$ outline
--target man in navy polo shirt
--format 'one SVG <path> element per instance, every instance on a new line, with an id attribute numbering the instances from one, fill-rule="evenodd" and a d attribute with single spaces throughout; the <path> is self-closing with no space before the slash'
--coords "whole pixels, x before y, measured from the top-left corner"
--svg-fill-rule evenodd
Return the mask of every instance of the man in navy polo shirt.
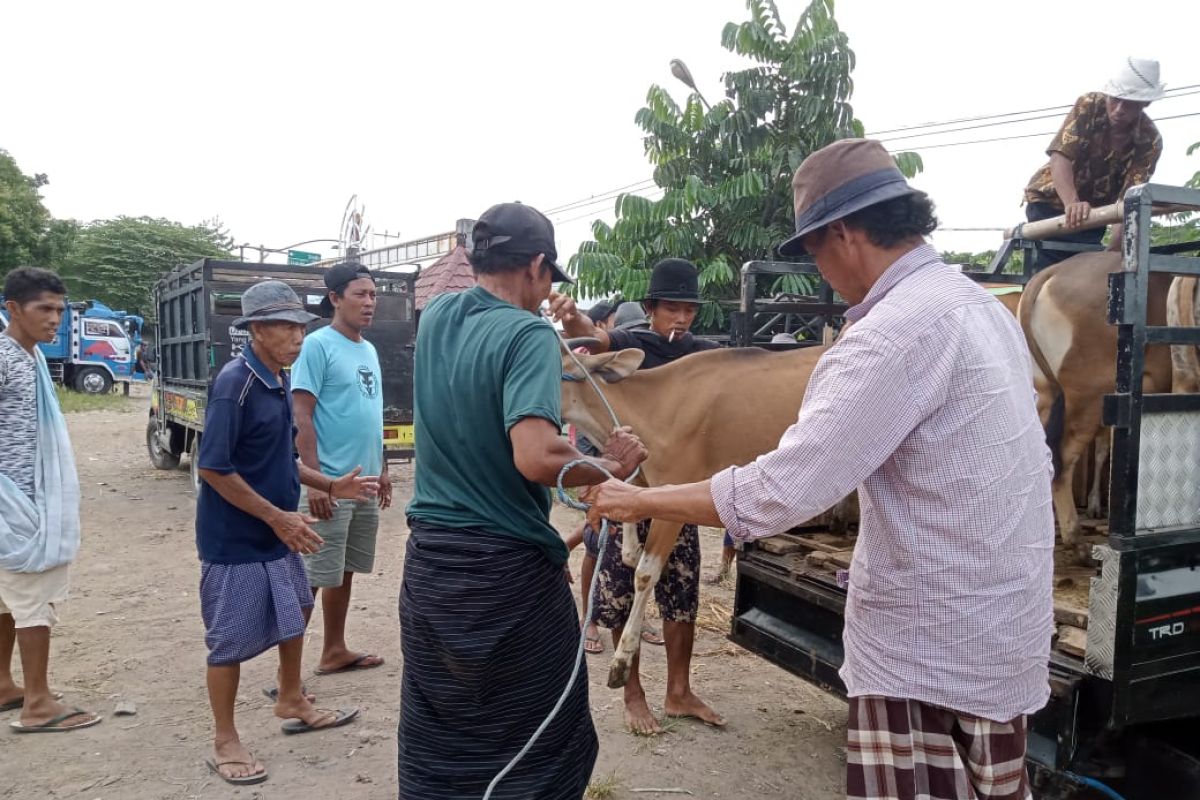
<path id="1" fill-rule="evenodd" d="M 266 769 L 242 744 L 233 720 L 241 663 L 277 645 L 280 659 L 275 715 L 285 720 L 284 733 L 300 733 L 337 727 L 354 720 L 359 710 L 317 710 L 301 688 L 300 671 L 306 610 L 314 603 L 300 554 L 317 552 L 323 542 L 310 526 L 314 519 L 297 513 L 301 483 L 327 491 L 334 497 L 352 499 L 374 497 L 378 488 L 377 477 L 361 477 L 361 468 L 335 479 L 300 464 L 295 451 L 293 417 L 286 367 L 298 357 L 307 323 L 316 318 L 305 311 L 294 291 L 281 281 L 262 281 L 242 294 L 242 315 L 233 326 L 250 330 L 251 340 L 240 355 L 224 366 L 211 386 L 197 463 L 203 480 L 197 505 L 197 544 L 202 567 L 200 594 L 208 651 L 207 685 L 215 722 L 214 757 L 208 760 L 209 768 L 230 784 L 259 783 L 267 779 Z"/>

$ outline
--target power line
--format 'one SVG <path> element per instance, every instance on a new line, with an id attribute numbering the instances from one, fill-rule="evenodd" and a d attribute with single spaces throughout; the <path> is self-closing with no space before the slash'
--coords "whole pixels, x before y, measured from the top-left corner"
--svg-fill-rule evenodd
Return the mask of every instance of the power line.
<path id="1" fill-rule="evenodd" d="M 605 199 L 611 194 L 614 196 L 625 190 L 633 189 L 644 184 L 653 183 L 653 178 L 646 179 L 614 189 L 607 190 L 601 193 L 604 197 L 594 194 L 590 196 L 561 205 L 544 210 L 543 213 L 547 214 L 558 213 L 569 210 L 578 205 L 591 203 L 588 201 L 597 201 Z"/>
<path id="2" fill-rule="evenodd" d="M 915 151 L 921 151 L 926 150 L 986 143 L 991 143 L 1038 137 L 1052 136 L 1058 131 L 1047 131 L 1043 132 L 982 139 L 914 146 L 908 149 Z M 1200 112 L 1188 113 L 1157 118 L 1156 122 L 1162 122 L 1177 119 L 1200 116 Z"/>
<path id="3" fill-rule="evenodd" d="M 555 224 L 562 225 L 588 218 L 593 218 L 598 212 L 592 211 L 578 216 L 563 220 L 556 220 Z M 647 195 L 635 195 L 650 200 L 656 200 L 665 195 L 665 190 L 661 188 Z"/>
<path id="4" fill-rule="evenodd" d="M 1060 114 L 1041 114 L 1040 112 L 1054 111 L 1058 112 L 1071 108 L 1073 104 L 1062 105 L 970 117 L 965 117 L 939 122 L 929 122 L 867 133 L 866 136 L 875 137 L 890 133 L 931 129 L 960 123 L 990 120 L 1005 120 L 997 122 L 911 134 L 880 139 L 885 142 L 924 137 L 1054 118 Z M 548 215 L 580 210 L 614 200 L 624 192 L 636 193 L 650 188 L 654 183 L 652 177 L 585 197 L 543 211 Z M 1043 133 L 1025 134 L 1011 136 L 914 146 L 906 149 L 915 150 L 925 150 L 1004 141 L 1053 135 L 1055 130 Z M 1162 101 L 1174 98 L 1200 94 L 1200 83 L 1168 88 Z M 1157 118 L 1162 121 L 1192 116 L 1195 114 L 1185 114 Z M 576 221 L 579 216 L 563 222 Z M 1023 116 L 1028 114 L 1039 114 L 1039 116 Z M 1005 119 L 1018 116 L 1022 119 Z"/>
<path id="5" fill-rule="evenodd" d="M 903 126 L 895 128 L 865 133 L 869 137 L 873 137 L 891 133 L 924 129 L 968 122 L 972 122 L 1053 111 L 1059 111 L 1072 108 L 1073 104 L 1061 105 L 994 114 L 959 118 L 940 122 L 928 122 Z M 1187 90 L 1200 89 L 1200 83 L 1165 89 L 1166 96 L 1162 100 L 1170 99 L 1185 94 L 1172 94 Z M 1188 95 L 1196 92 L 1187 92 Z"/>

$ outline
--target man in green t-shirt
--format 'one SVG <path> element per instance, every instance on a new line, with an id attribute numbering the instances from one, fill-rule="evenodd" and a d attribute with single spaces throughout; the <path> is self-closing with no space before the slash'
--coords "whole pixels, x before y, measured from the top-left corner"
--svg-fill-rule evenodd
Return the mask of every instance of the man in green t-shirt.
<path id="1" fill-rule="evenodd" d="M 573 670 L 580 628 L 564 568 L 569 551 L 549 520 L 550 489 L 564 465 L 582 456 L 560 435 L 562 363 L 555 329 L 537 314 L 555 282 L 569 280 L 558 265 L 551 221 L 531 207 L 508 202 L 489 208 L 474 226 L 471 259 L 478 285 L 468 291 L 436 297 L 421 314 L 414 377 L 416 466 L 400 606 L 404 666 L 398 752 L 399 789 L 402 797 L 482 796 L 489 782 L 512 759 L 551 711 Z M 530 751 L 497 788 L 492 797 L 578 800 L 585 790 L 599 746 L 588 706 L 587 680 L 584 666 L 561 709 Z M 595 461 L 619 479 L 629 476 L 648 453 L 629 429 L 616 429 Z M 601 471 L 582 465 L 565 474 L 566 486 L 592 485 L 605 479 Z"/>

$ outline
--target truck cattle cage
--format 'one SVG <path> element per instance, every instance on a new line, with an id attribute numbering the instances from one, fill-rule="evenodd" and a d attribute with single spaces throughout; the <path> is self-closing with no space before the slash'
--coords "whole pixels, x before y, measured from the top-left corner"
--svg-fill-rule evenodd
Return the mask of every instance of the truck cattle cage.
<path id="1" fill-rule="evenodd" d="M 1200 798 L 1200 539 L 1200 394 L 1142 394 L 1142 373 L 1147 345 L 1200 345 L 1200 328 L 1147 325 L 1148 284 L 1152 272 L 1200 277 L 1200 241 L 1151 248 L 1151 215 L 1168 206 L 1200 212 L 1200 191 L 1151 184 L 1130 188 L 1123 201 L 1124 270 L 1110 275 L 1109 322 L 1117 326 L 1116 392 L 1104 399 L 1104 421 L 1112 433 L 1107 535 L 1092 537 L 1094 566 L 1075 576 L 1082 609 L 1056 608 L 1056 620 L 1075 636 L 1057 641 L 1050 662 L 1051 700 L 1031 718 L 1028 761 L 1038 798 L 1070 798 L 1082 784 L 1099 784 L 1129 800 Z M 842 636 L 846 595 L 837 571 L 848 569 L 854 540 L 829 534 L 799 531 L 750 545 L 738 560 L 731 640 L 802 677 L 843 695 L 846 690 L 837 673 L 843 661 Z M 813 270 L 811 266 L 773 262 L 748 262 L 743 269 L 743 301 L 733 339 L 739 345 L 761 342 L 780 307 L 758 301 L 753 292 L 754 276 Z M 1017 230 L 986 271 L 966 273 L 981 282 L 1023 284 L 1032 276 L 1027 265 L 1020 274 L 1005 274 L 1013 254 L 1024 250 L 1026 266 L 1038 248 L 1076 250 L 1097 248 L 1021 239 Z M 844 311 L 825 286 L 824 295 L 782 309 L 812 323 L 837 326 Z M 1073 582 L 1060 574 L 1055 586 Z"/>
<path id="2" fill-rule="evenodd" d="M 146 443 L 151 461 L 158 469 L 176 468 L 184 452 L 191 455 L 193 485 L 199 487 L 194 457 L 203 434 L 208 388 L 225 363 L 239 355 L 250 334 L 231 325 L 241 314 L 241 294 L 252 285 L 266 279 L 281 280 L 294 288 L 309 312 L 320 314 L 319 305 L 327 292 L 323 282 L 324 268 L 204 259 L 189 265 L 181 265 L 160 279 L 154 290 L 158 321 L 158 371 L 154 379 Z M 364 337 L 376 346 L 383 376 L 385 450 L 389 461 L 413 457 L 412 402 L 413 353 L 416 320 L 413 273 L 380 273 L 375 276 L 378 292 L 376 311 L 372 325 L 364 331 Z M 310 324 L 309 332 L 330 323 L 325 318 Z"/>

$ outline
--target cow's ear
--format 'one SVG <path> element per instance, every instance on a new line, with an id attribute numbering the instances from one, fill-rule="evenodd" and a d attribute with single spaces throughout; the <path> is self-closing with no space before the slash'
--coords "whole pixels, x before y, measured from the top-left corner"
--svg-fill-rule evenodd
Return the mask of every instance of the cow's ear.
<path id="1" fill-rule="evenodd" d="M 604 361 L 591 367 L 593 373 L 608 383 L 615 383 L 627 377 L 637 371 L 644 359 L 645 353 L 639 349 L 624 349 L 619 351 L 603 354 L 609 357 Z"/>

